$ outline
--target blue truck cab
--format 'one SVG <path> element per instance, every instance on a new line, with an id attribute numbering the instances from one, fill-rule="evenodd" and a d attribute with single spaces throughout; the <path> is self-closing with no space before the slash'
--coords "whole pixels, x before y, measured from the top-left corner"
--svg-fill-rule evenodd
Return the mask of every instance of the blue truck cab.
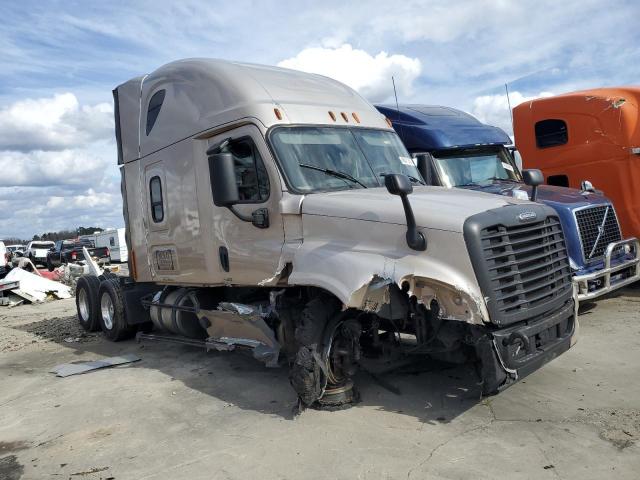
<path id="1" fill-rule="evenodd" d="M 509 147 L 512 142 L 509 136 L 500 128 L 484 124 L 469 114 L 449 107 L 420 105 L 375 106 L 390 121 L 410 153 L 415 157 L 422 154 L 422 173 L 427 184 L 451 188 L 456 187 L 527 199 L 531 197 L 532 188 L 524 183 L 522 174 Z M 577 290 L 577 301 L 590 300 L 634 282 L 640 279 L 640 244 L 636 238 L 623 239 L 614 207 L 611 201 L 591 186 L 589 182 L 583 182 L 583 190 L 541 184 L 537 189 L 535 200 L 556 210 L 567 240 L 567 248 Z"/>

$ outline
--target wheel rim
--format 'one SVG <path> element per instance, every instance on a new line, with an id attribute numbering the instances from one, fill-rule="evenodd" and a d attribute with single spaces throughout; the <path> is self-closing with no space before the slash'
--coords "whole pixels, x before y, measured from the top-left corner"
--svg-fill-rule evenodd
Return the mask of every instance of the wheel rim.
<path id="1" fill-rule="evenodd" d="M 354 335 L 350 329 L 345 327 L 344 323 L 340 322 L 331 333 L 330 340 L 326 348 L 324 356 L 328 375 L 327 382 L 328 385 L 340 385 L 347 381 L 353 374 L 359 358 L 358 337 Z"/>
<path id="2" fill-rule="evenodd" d="M 83 322 L 87 322 L 90 316 L 89 297 L 85 289 L 84 288 L 79 290 L 78 297 L 78 302 L 80 317 Z"/>
<path id="3" fill-rule="evenodd" d="M 101 298 L 101 315 L 103 322 L 104 326 L 109 330 L 113 329 L 114 307 L 113 302 L 109 294 L 105 292 Z"/>

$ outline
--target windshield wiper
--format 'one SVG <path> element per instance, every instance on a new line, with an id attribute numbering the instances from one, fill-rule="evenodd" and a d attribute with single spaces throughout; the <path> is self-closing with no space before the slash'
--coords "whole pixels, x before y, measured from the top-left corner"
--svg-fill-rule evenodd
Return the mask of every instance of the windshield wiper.
<path id="1" fill-rule="evenodd" d="M 499 177 L 490 177 L 486 179 L 489 180 L 506 182 L 513 182 L 517 183 L 517 180 L 511 179 L 507 179 Z"/>
<path id="2" fill-rule="evenodd" d="M 364 188 L 369 188 L 360 181 L 354 177 L 344 172 L 337 171 L 323 168 L 307 164 L 299 163 L 299 166 L 322 172 L 328 175 L 343 179 L 352 181 L 352 182 L 356 183 Z"/>
<path id="3" fill-rule="evenodd" d="M 423 181 L 417 178 L 410 175 L 404 175 L 406 176 L 414 183 L 418 183 L 421 185 L 425 185 L 427 184 Z M 386 173 L 379 174 L 381 175 L 379 176 L 384 177 L 389 174 Z"/>

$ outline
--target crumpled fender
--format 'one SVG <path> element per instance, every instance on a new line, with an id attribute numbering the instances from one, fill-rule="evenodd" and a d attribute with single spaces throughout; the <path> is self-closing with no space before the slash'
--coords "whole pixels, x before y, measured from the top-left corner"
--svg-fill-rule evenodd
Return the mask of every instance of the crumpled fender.
<path id="1" fill-rule="evenodd" d="M 393 302 L 389 287 L 394 283 L 400 288 L 405 281 L 409 283 L 409 292 L 429 307 L 433 299 L 438 302 L 441 317 L 476 324 L 482 324 L 489 321 L 488 311 L 474 277 L 470 278 L 456 268 L 455 262 L 448 255 L 444 258 L 429 257 L 419 253 L 410 253 L 398 258 L 393 258 L 381 254 L 350 249 L 339 243 L 306 241 L 296 249 L 293 259 L 293 267 L 287 281 L 291 285 L 315 286 L 327 290 L 343 302 L 345 308 L 353 308 L 365 311 L 377 312 L 386 304 Z"/>

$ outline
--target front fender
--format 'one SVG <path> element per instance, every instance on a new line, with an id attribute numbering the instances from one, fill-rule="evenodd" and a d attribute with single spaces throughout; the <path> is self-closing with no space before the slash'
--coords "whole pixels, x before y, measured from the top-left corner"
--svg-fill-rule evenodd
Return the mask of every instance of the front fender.
<path id="1" fill-rule="evenodd" d="M 365 232 L 354 223 L 365 224 L 373 223 L 340 218 L 340 238 L 307 234 L 310 222 L 305 217 L 305 234 L 303 243 L 297 248 L 292 260 L 292 269 L 288 279 L 288 284 L 319 287 L 333 294 L 343 303 L 345 308 L 353 308 L 365 311 L 377 311 L 384 305 L 393 301 L 388 287 L 394 284 L 401 288 L 404 282 L 408 282 L 409 292 L 429 307 L 433 299 L 438 302 L 442 318 L 480 324 L 489 321 L 488 313 L 473 271 L 462 235 L 456 232 L 426 229 L 422 230 L 428 242 L 427 252 L 415 252 L 406 246 L 403 226 L 375 223 L 375 231 Z M 344 238 L 353 228 L 357 228 L 360 234 L 355 238 Z M 328 230 L 324 216 L 324 231 Z"/>

